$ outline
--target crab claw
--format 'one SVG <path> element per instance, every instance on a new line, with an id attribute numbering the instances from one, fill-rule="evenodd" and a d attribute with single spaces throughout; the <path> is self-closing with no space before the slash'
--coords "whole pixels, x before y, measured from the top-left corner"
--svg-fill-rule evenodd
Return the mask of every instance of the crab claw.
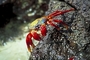
<path id="1" fill-rule="evenodd" d="M 31 33 L 33 38 L 38 41 L 40 41 L 41 37 L 40 36 L 36 31 L 32 31 Z"/>
<path id="2" fill-rule="evenodd" d="M 33 34 L 29 33 L 26 38 L 26 44 L 29 52 L 31 52 L 30 44 L 31 45 L 33 49 L 35 46 L 33 43 L 31 37 L 32 39 L 32 35 Z"/>
<path id="3" fill-rule="evenodd" d="M 40 29 L 42 36 L 46 36 L 47 31 L 45 23 L 44 25 L 43 23 L 40 27 Z"/>

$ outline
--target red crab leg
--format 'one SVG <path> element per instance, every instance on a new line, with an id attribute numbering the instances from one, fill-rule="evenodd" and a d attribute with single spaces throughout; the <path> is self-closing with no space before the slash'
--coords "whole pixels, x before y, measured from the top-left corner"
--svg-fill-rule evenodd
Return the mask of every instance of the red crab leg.
<path id="1" fill-rule="evenodd" d="M 72 9 L 61 11 L 58 10 L 50 14 L 49 17 L 53 18 L 54 17 L 58 15 L 62 15 L 63 14 L 74 10 L 74 8 L 70 8 Z"/>
<path id="2" fill-rule="evenodd" d="M 68 30 L 68 25 L 64 22 L 61 20 L 53 20 L 53 21 L 58 23 L 64 25 L 64 28 L 65 26 Z"/>
<path id="3" fill-rule="evenodd" d="M 47 31 L 45 23 L 44 25 L 43 23 L 40 27 L 40 29 L 42 36 L 46 36 Z"/>
<path id="4" fill-rule="evenodd" d="M 51 24 L 50 25 L 55 27 L 56 29 L 60 30 L 60 28 L 51 21 L 48 21 L 47 24 Z"/>
<path id="5" fill-rule="evenodd" d="M 33 43 L 31 37 L 32 39 L 32 37 L 31 33 L 29 33 L 26 38 L 26 44 L 29 52 L 31 52 L 30 44 L 34 49 L 35 45 Z"/>
<path id="6" fill-rule="evenodd" d="M 41 38 L 39 34 L 35 31 L 31 32 L 32 36 L 35 40 L 40 41 Z"/>
<path id="7" fill-rule="evenodd" d="M 69 60 L 74 60 L 74 57 L 70 57 Z"/>

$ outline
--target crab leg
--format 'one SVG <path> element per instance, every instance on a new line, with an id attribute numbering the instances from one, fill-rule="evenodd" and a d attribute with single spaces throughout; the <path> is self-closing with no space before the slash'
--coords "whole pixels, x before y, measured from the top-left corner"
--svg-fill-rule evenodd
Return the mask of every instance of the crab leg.
<path id="1" fill-rule="evenodd" d="M 31 33 L 29 33 L 26 38 L 26 42 L 27 46 L 29 52 L 31 52 L 30 44 L 31 45 L 33 49 L 35 46 L 33 43 L 31 37 L 32 39 L 32 37 Z"/>
<path id="2" fill-rule="evenodd" d="M 56 29 L 60 30 L 60 28 L 51 21 L 48 21 L 47 24 L 51 24 L 50 25 L 55 27 Z"/>
<path id="3" fill-rule="evenodd" d="M 49 17 L 53 18 L 53 17 L 64 14 L 65 13 L 75 10 L 76 9 L 72 8 L 68 10 L 60 11 L 58 10 L 50 14 Z"/>
<path id="4" fill-rule="evenodd" d="M 40 36 L 36 31 L 32 31 L 31 33 L 33 38 L 38 41 L 40 41 L 41 37 Z"/>
<path id="5" fill-rule="evenodd" d="M 53 21 L 58 23 L 64 25 L 64 28 L 65 26 L 67 30 L 68 29 L 68 25 L 64 22 L 61 20 L 53 20 Z"/>

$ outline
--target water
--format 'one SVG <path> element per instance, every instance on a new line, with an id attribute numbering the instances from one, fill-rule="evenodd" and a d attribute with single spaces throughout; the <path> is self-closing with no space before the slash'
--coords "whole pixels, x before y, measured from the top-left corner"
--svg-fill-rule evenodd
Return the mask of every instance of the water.
<path id="1" fill-rule="evenodd" d="M 30 55 L 30 54 L 27 50 L 26 44 L 25 41 L 25 37 L 24 37 L 20 40 L 19 41 L 17 37 L 16 36 L 16 41 L 11 42 L 13 41 L 9 42 L 7 42 L 4 46 L 0 46 L 0 60 L 28 60 Z"/>

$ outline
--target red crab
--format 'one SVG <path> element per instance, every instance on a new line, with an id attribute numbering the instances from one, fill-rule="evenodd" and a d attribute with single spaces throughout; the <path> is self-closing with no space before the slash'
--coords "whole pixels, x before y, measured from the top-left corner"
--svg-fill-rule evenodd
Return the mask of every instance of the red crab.
<path id="1" fill-rule="evenodd" d="M 68 29 L 68 25 L 64 22 L 62 20 L 54 19 L 52 19 L 56 16 L 61 15 L 63 14 L 74 10 L 74 8 L 70 8 L 72 9 L 61 11 L 59 10 L 55 11 L 47 16 L 41 17 L 38 22 L 38 23 L 41 22 L 40 26 L 39 27 L 39 28 L 30 29 L 30 31 L 27 36 L 26 38 L 26 42 L 27 46 L 29 52 L 32 52 L 31 48 L 32 47 L 33 49 L 35 46 L 32 41 L 32 38 L 38 41 L 40 41 L 42 39 L 40 38 L 46 36 L 47 32 L 47 30 L 46 25 L 50 25 L 54 27 L 58 30 L 60 30 L 60 27 L 54 23 L 56 23 L 61 24 L 67 28 L 65 29 Z M 39 31 L 40 31 L 40 33 L 36 33 Z M 31 47 L 30 47 L 30 46 L 31 46 Z"/>

